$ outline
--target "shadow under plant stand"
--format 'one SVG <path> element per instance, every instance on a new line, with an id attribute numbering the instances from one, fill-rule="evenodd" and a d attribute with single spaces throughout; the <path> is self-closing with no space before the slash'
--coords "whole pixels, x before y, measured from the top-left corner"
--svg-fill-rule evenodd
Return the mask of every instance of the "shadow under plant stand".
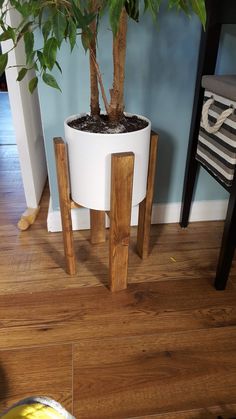
<path id="1" fill-rule="evenodd" d="M 110 209 L 107 213 L 110 218 L 109 253 L 109 287 L 111 291 L 118 291 L 127 288 L 128 252 L 130 233 L 131 210 L 134 163 L 134 154 L 131 152 L 115 153 L 111 155 L 111 202 Z M 71 216 L 71 208 L 78 205 L 73 202 L 70 197 L 70 188 L 68 170 L 68 159 L 66 145 L 62 138 L 54 138 L 54 142 L 60 205 L 66 267 L 66 272 L 70 275 L 75 275 L 77 272 L 77 264 L 75 255 Z M 137 239 L 137 252 L 141 258 L 147 258 L 149 251 L 149 245 L 152 207 L 156 166 L 158 135 L 152 131 L 151 134 L 149 156 L 149 161 L 146 196 L 144 200 L 139 204 L 139 213 Z M 91 244 L 100 243 L 106 241 L 105 232 L 105 212 L 91 209 L 90 210 Z"/>

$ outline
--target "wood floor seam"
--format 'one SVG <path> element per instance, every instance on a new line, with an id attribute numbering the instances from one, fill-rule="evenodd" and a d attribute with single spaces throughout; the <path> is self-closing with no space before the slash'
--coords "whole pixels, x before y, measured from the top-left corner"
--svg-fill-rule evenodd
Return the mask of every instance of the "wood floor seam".
<path id="1" fill-rule="evenodd" d="M 41 210 L 35 223 L 27 232 L 19 232 L 16 225 L 26 206 L 20 175 L 16 146 L 0 146 L 0 320 L 0 411 L 26 396 L 42 394 L 57 400 L 78 419 L 214 419 L 218 416 L 228 419 L 236 416 L 236 264 L 234 259 L 226 291 L 214 291 L 213 284 L 223 228 L 222 221 L 192 223 L 183 232 L 177 224 L 151 226 L 151 244 L 149 257 L 142 262 L 135 252 L 136 228 L 131 228 L 131 244 L 129 254 L 128 287 L 125 292 L 111 294 L 106 287 L 108 276 L 108 243 L 91 246 L 89 231 L 75 231 L 76 249 L 79 271 L 74 279 L 65 274 L 62 234 L 46 232 L 46 223 L 50 189 L 45 189 L 40 206 Z"/>

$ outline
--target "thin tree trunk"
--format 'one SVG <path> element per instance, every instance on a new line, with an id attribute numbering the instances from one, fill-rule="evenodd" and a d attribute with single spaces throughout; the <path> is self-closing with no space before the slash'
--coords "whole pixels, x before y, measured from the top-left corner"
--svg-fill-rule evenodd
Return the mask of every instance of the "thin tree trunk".
<path id="1" fill-rule="evenodd" d="M 96 70 L 97 76 L 97 80 L 100 86 L 101 93 L 105 108 L 107 114 L 109 114 L 109 104 L 107 99 L 105 90 L 103 82 L 102 77 L 100 70 L 99 65 L 96 59 L 96 56 L 95 58 L 93 52 L 90 48 L 90 56 L 93 60 L 94 62 L 94 66 Z"/>
<path id="2" fill-rule="evenodd" d="M 123 114 L 124 108 L 124 89 L 125 69 L 126 47 L 127 25 L 127 14 L 125 8 L 123 8 L 120 18 L 117 34 L 113 38 L 113 66 L 114 70 L 113 79 L 113 86 L 110 91 L 111 99 L 109 109 L 109 117 L 110 121 L 114 122 L 118 122 Z"/>
<path id="3" fill-rule="evenodd" d="M 100 114 L 99 97 L 98 81 L 96 65 L 95 66 L 96 56 L 96 47 L 97 27 L 97 23 L 95 18 L 94 20 L 90 25 L 90 29 L 93 35 L 93 36 L 90 42 L 89 52 L 90 74 L 90 107 L 91 115 L 93 116 L 97 116 Z M 98 7 L 97 0 L 92 0 L 91 3 L 91 12 L 96 12 Z"/>

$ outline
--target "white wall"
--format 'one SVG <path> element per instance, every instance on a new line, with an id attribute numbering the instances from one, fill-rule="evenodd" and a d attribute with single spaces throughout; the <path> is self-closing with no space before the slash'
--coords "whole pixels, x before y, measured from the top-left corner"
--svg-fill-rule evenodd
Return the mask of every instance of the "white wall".
<path id="1" fill-rule="evenodd" d="M 10 68 L 6 70 L 6 74 L 10 103 L 15 131 L 21 169 L 23 183 L 27 207 L 36 208 L 40 200 L 47 176 L 47 171 L 45 155 L 43 133 L 42 129 L 40 109 L 37 90 L 32 96 L 28 90 L 28 82 L 33 76 L 33 72 L 27 74 L 24 80 L 20 84 L 16 80 L 19 70 L 16 68 Z M 9 54 L 9 59 L 8 66 L 13 66 L 24 63 L 24 48 L 22 44 Z M 17 16 L 13 9 L 9 16 L 9 22 L 13 27 L 17 21 Z M 1 46 L 3 52 L 8 51 L 12 41 L 4 41 Z"/>

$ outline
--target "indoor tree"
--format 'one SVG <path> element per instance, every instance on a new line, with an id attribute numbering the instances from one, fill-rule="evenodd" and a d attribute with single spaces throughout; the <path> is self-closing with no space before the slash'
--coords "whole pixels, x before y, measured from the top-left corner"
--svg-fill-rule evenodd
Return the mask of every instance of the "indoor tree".
<path id="1" fill-rule="evenodd" d="M 65 41 L 69 44 L 71 51 L 75 48 L 77 36 L 81 36 L 82 43 L 85 51 L 89 53 L 90 73 L 90 112 L 93 118 L 98 118 L 100 114 L 100 107 L 99 95 L 101 95 L 106 113 L 112 124 L 118 123 L 123 116 L 124 108 L 124 88 L 127 35 L 127 19 L 131 18 L 138 22 L 141 8 L 144 12 L 150 12 L 155 22 L 159 12 L 161 0 L 145 0 L 143 5 L 137 0 L 10 0 L 0 0 L 0 23 L 1 29 L 0 42 L 11 40 L 12 45 L 9 51 L 0 55 L 0 74 L 4 72 L 8 62 L 8 54 L 22 39 L 25 45 L 26 63 L 19 68 L 17 81 L 21 81 L 29 69 L 35 69 L 36 75 L 29 81 L 29 89 L 32 93 L 37 86 L 39 76 L 47 85 L 61 90 L 55 78 L 51 73 L 55 66 L 61 71 L 60 65 L 57 58 L 62 42 Z M 109 99 L 105 90 L 97 56 L 97 38 L 100 20 L 104 13 L 108 13 L 113 37 L 113 82 L 109 92 Z M 204 27 L 206 19 L 205 0 L 166 0 L 166 4 L 169 9 L 183 10 L 188 16 L 192 11 L 198 16 Z M 16 28 L 8 24 L 8 11 L 13 8 L 19 13 L 19 23 Z M 39 48 L 35 40 L 35 35 L 39 30 L 42 34 L 42 41 Z"/>

